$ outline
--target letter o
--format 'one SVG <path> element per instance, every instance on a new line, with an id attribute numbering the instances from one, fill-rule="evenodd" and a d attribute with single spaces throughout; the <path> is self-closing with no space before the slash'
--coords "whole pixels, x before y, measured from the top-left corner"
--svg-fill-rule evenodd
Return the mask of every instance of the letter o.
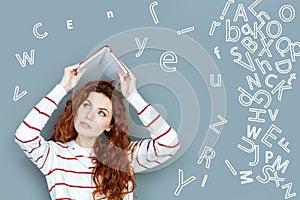
<path id="1" fill-rule="evenodd" d="M 277 38 L 281 35 L 282 31 L 282 25 L 277 21 L 273 20 L 271 21 L 267 24 L 266 31 L 268 36 L 272 38 Z M 272 25 L 276 25 L 277 27 L 277 32 L 274 36 L 271 32 L 271 27 Z"/>
<path id="2" fill-rule="evenodd" d="M 279 15 L 280 19 L 284 22 L 288 22 L 292 21 L 295 17 L 295 9 L 290 5 L 284 5 L 280 8 L 279 13 Z M 286 9 L 289 11 L 290 15 L 291 16 L 287 17 L 284 15 L 284 13 Z"/>

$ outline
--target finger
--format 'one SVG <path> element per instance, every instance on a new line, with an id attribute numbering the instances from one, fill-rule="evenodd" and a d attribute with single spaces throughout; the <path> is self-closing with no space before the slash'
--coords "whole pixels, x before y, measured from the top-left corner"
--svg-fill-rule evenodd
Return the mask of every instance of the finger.
<path id="1" fill-rule="evenodd" d="M 127 68 L 128 70 L 128 74 L 126 74 L 126 78 L 127 76 L 130 80 L 133 79 L 134 81 L 135 77 L 131 71 Z"/>
<path id="2" fill-rule="evenodd" d="M 126 81 L 130 81 L 132 76 L 130 75 L 132 74 L 127 74 L 129 73 L 123 75 L 123 76 Z"/>
<path id="3" fill-rule="evenodd" d="M 66 70 L 71 71 L 75 69 L 79 66 L 79 64 L 75 64 L 70 66 L 69 66 L 64 69 L 68 69 Z"/>
<path id="4" fill-rule="evenodd" d="M 77 65 L 76 64 L 65 68 L 64 70 L 66 74 L 75 75 L 76 75 L 76 71 Z"/>
<path id="5" fill-rule="evenodd" d="M 117 74 L 120 79 L 123 75 L 122 72 L 118 71 Z"/>
<path id="6" fill-rule="evenodd" d="M 121 79 L 121 78 L 125 81 L 131 80 L 131 79 L 128 73 L 126 74 L 122 74 L 121 72 L 117 72 L 118 77 Z"/>
<path id="7" fill-rule="evenodd" d="M 80 77 L 89 69 L 87 68 L 82 68 L 84 69 L 79 69 L 79 71 L 76 71 L 78 78 L 82 78 Z"/>
<path id="8" fill-rule="evenodd" d="M 128 67 L 123 63 L 123 65 L 122 66 L 128 71 L 129 75 L 132 75 L 132 73 Z"/>
<path id="9" fill-rule="evenodd" d="M 124 83 L 125 82 L 125 78 L 122 74 L 121 76 L 119 76 L 121 83 Z"/>

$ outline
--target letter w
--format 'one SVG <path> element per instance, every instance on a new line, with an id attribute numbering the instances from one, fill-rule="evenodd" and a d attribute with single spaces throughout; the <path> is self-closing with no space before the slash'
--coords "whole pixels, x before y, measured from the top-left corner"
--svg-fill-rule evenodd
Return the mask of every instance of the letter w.
<path id="1" fill-rule="evenodd" d="M 30 65 L 33 65 L 34 63 L 35 50 L 34 49 L 30 51 L 30 58 L 27 52 L 23 52 L 23 54 L 22 59 L 20 55 L 21 54 L 15 54 L 15 55 L 22 67 L 26 67 L 27 62 L 25 61 L 28 61 Z"/>

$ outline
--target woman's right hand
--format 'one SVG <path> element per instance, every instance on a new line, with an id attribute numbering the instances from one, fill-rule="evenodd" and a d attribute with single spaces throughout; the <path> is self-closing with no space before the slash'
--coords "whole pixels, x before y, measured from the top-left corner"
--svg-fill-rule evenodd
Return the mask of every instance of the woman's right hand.
<path id="1" fill-rule="evenodd" d="M 68 92 L 76 86 L 76 85 L 79 81 L 82 75 L 86 72 L 87 68 L 80 69 L 78 72 L 77 69 L 79 66 L 79 64 L 77 64 L 67 67 L 64 69 L 64 73 L 60 83 L 60 85 L 64 87 L 64 89 Z"/>

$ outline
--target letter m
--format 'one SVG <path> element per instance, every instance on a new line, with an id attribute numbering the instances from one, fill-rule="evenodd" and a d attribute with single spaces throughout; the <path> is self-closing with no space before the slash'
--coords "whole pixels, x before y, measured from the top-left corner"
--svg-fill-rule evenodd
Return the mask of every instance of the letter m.
<path id="1" fill-rule="evenodd" d="M 275 166 L 276 166 L 276 170 L 279 171 L 281 169 L 283 170 L 280 172 L 285 173 L 286 170 L 289 164 L 289 160 L 287 160 L 282 163 L 281 162 L 281 156 L 279 156 L 281 155 L 277 156 L 276 160 L 273 162 L 272 166 L 275 170 Z"/>

